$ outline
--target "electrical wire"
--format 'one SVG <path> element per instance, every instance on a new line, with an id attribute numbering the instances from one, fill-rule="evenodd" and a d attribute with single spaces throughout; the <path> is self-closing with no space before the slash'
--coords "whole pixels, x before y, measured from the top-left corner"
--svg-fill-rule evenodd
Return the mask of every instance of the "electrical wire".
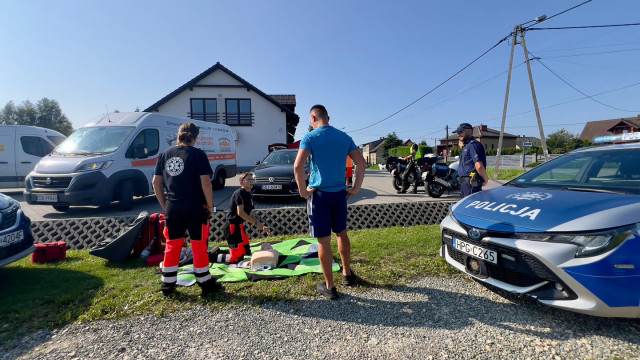
<path id="1" fill-rule="evenodd" d="M 640 26 L 640 23 L 629 23 L 627 24 L 620 24 L 600 25 L 578 26 L 567 27 L 563 27 L 541 28 L 529 28 L 525 30 L 566 30 L 581 29 L 600 28 L 619 27 L 636 26 Z"/>
<path id="2" fill-rule="evenodd" d="M 592 55 L 608 54 L 613 53 L 636 51 L 640 50 L 640 48 L 635 48 L 631 49 L 627 49 L 617 50 L 598 52 L 569 55 L 562 55 L 550 57 L 544 57 L 547 59 L 553 59 L 571 57 L 587 56 Z"/>
<path id="3" fill-rule="evenodd" d="M 574 86 L 567 81 L 558 74 L 551 69 L 545 64 L 542 62 L 540 58 L 536 57 L 530 52 L 528 53 L 533 57 L 533 61 L 534 59 L 555 76 L 567 85 L 576 91 L 585 96 L 591 100 L 598 103 L 602 105 L 616 110 L 628 112 L 639 112 L 639 110 L 629 110 L 623 109 L 609 105 L 598 100 L 594 98 L 594 96 L 589 95 Z"/>
<path id="4" fill-rule="evenodd" d="M 563 102 L 542 107 L 539 109 L 542 110 L 547 109 L 567 104 L 573 102 L 580 101 L 585 99 L 588 97 L 584 97 L 576 99 L 570 100 Z M 636 83 L 632 84 L 610 90 L 605 91 L 592 96 L 598 96 L 609 93 L 640 85 L 640 81 Z M 526 114 L 534 112 L 534 110 L 529 110 L 522 112 L 508 115 L 507 117 L 512 117 Z M 500 117 L 495 117 L 482 121 L 487 122 L 495 120 L 502 118 Z"/>
<path id="5" fill-rule="evenodd" d="M 383 122 L 387 120 L 408 108 L 416 103 L 433 92 L 465 70 L 481 58 L 483 57 L 498 46 L 508 38 L 512 35 L 510 34 L 499 41 L 494 45 L 472 61 L 445 80 L 429 91 L 420 97 L 404 107 L 383 119 L 362 128 L 354 130 L 347 131 L 347 133 L 351 133 L 366 129 L 376 125 Z"/>
<path id="6" fill-rule="evenodd" d="M 573 10 L 586 4 L 594 0 L 587 0 L 587 1 L 565 10 L 561 12 L 551 16 L 544 19 L 544 21 L 547 21 L 551 19 L 567 12 Z M 531 27 L 541 23 L 536 21 L 536 23 L 525 27 L 523 27 L 523 30 L 531 29 Z M 525 24 L 532 22 L 530 21 L 526 23 Z"/>

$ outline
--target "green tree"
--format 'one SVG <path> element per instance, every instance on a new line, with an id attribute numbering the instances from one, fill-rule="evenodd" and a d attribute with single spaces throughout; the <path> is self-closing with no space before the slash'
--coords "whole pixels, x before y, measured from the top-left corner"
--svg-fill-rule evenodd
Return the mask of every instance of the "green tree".
<path id="1" fill-rule="evenodd" d="M 389 149 L 390 149 L 401 146 L 403 141 L 399 139 L 395 132 L 392 132 L 386 136 L 383 146 L 383 152 L 388 153 Z"/>
<path id="2" fill-rule="evenodd" d="M 426 140 L 422 140 L 419 144 L 420 145 L 427 146 Z"/>
<path id="3" fill-rule="evenodd" d="M 5 125 L 22 125 L 37 126 L 50 129 L 55 130 L 67 136 L 73 132 L 73 126 L 61 109 L 59 103 L 55 100 L 45 98 L 41 98 L 35 105 L 28 100 L 17 106 L 11 101 L 5 105 L 0 114 L 0 124 Z"/>
<path id="4" fill-rule="evenodd" d="M 547 137 L 546 142 L 548 148 L 550 152 L 556 153 L 557 149 L 565 149 L 569 148 L 571 141 L 577 136 L 570 134 L 567 130 L 563 128 L 551 134 Z"/>

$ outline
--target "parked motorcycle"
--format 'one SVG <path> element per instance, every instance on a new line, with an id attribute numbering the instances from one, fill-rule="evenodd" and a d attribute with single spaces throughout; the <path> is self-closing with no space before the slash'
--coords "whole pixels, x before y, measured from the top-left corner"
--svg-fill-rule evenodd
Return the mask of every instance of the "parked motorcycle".
<path id="1" fill-rule="evenodd" d="M 403 183 L 402 176 L 406 169 L 409 162 L 401 158 L 391 157 L 387 159 L 387 166 L 391 169 L 390 171 L 393 176 L 393 185 L 395 189 L 399 191 L 401 190 L 406 191 L 409 187 L 414 186 L 417 188 L 419 186 L 425 186 L 422 178 L 423 169 L 420 164 L 416 163 L 415 171 L 408 175 L 408 186 L 403 188 Z"/>
<path id="2" fill-rule="evenodd" d="M 437 157 L 431 153 L 424 157 L 431 163 L 429 166 L 429 170 L 422 173 L 423 181 L 426 185 L 425 186 L 426 191 L 431 197 L 438 198 L 443 194 L 445 190 L 451 191 L 459 188 L 460 186 L 459 177 L 456 169 L 459 164 L 455 162 L 448 166 L 445 162 L 437 162 Z"/>
<path id="3" fill-rule="evenodd" d="M 438 161 L 437 155 L 429 154 L 424 157 L 416 160 L 416 171 L 408 176 L 409 187 L 403 188 L 402 176 L 407 165 L 407 161 L 397 158 L 392 157 L 387 159 L 387 165 L 392 169 L 391 173 L 393 176 L 393 185 L 396 190 L 402 190 L 406 191 L 410 186 L 420 186 L 425 186 L 425 190 L 428 195 L 434 198 L 440 197 L 446 190 L 450 191 L 460 187 L 457 171 L 443 163 Z M 451 165 L 455 167 L 456 162 Z"/>

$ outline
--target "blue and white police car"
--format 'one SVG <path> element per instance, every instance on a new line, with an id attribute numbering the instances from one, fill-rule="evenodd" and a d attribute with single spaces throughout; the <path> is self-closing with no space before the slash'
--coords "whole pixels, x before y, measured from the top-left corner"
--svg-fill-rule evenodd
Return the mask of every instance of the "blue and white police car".
<path id="1" fill-rule="evenodd" d="M 579 149 L 536 167 L 500 187 L 480 192 L 467 197 L 455 204 L 441 224 L 442 244 L 440 254 L 450 264 L 478 280 L 507 291 L 530 296 L 547 305 L 567 310 L 598 316 L 640 318 L 640 142 Z"/>

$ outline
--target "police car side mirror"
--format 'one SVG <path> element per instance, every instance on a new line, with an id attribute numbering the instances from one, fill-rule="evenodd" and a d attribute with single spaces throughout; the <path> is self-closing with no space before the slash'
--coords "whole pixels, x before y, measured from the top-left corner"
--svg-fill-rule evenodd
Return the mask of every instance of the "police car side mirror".
<path id="1" fill-rule="evenodd" d="M 253 164 L 258 165 L 260 164 L 260 161 L 254 161 L 256 162 Z"/>

